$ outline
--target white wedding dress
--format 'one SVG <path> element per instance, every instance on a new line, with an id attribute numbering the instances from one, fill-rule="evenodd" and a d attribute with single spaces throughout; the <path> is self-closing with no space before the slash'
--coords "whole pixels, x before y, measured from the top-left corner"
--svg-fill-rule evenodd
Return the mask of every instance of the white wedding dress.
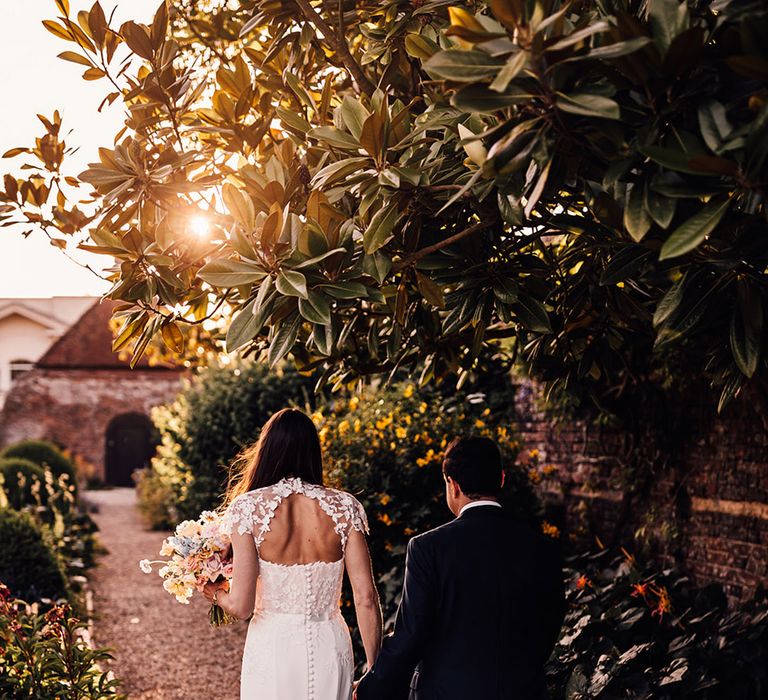
<path id="1" fill-rule="evenodd" d="M 350 633 L 340 611 L 340 602 L 344 563 L 343 555 L 338 561 L 295 564 L 277 564 L 260 558 L 254 613 L 249 625 L 244 649 L 241 677 L 241 700 L 347 700 L 351 699 L 354 666 Z M 225 527 L 231 532 L 252 533 L 258 551 L 270 529 L 270 525 L 280 504 L 289 496 L 299 494 L 314 500 L 330 518 L 329 523 L 339 537 L 343 554 L 350 533 L 355 530 L 368 533 L 368 525 L 362 505 L 350 494 L 307 483 L 297 478 L 286 478 L 274 485 L 243 494 L 234 500 L 225 513 Z"/>

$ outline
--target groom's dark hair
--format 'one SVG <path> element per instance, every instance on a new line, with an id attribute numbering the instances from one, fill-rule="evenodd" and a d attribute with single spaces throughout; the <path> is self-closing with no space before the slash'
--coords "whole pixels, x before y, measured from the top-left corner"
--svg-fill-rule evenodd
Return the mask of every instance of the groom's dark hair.
<path id="1" fill-rule="evenodd" d="M 455 439 L 448 445 L 443 462 L 443 473 L 458 483 L 463 493 L 470 498 L 476 498 L 482 496 L 497 496 L 501 493 L 502 467 L 501 454 L 497 445 L 493 440 L 483 437 L 463 437 Z"/>

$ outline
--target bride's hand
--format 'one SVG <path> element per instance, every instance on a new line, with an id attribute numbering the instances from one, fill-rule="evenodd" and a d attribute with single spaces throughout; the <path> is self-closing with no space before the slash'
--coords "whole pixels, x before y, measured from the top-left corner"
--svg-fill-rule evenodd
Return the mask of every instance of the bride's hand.
<path id="1" fill-rule="evenodd" d="M 202 592 L 204 596 L 209 602 L 214 603 L 214 594 L 219 590 L 226 590 L 228 584 L 224 581 L 220 581 L 214 583 L 210 582 L 205 584 L 203 588 Z"/>

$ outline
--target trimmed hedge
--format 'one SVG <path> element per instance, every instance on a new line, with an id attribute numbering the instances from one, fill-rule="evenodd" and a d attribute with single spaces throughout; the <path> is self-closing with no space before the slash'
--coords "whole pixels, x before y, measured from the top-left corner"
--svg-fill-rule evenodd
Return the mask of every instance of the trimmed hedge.
<path id="1" fill-rule="evenodd" d="M 62 565 L 46 531 L 35 523 L 29 514 L 18 512 L 10 508 L 1 508 L 0 514 L 0 581 L 6 584 L 14 596 L 33 601 L 45 598 L 55 599 L 68 597 L 68 587 Z"/>
<path id="2" fill-rule="evenodd" d="M 0 459 L 0 474 L 2 478 L 2 489 L 7 499 L 8 505 L 17 510 L 29 505 L 37 505 L 38 499 L 43 506 L 48 500 L 48 491 L 45 487 L 46 474 L 43 468 L 29 460 L 13 457 Z"/>
<path id="3" fill-rule="evenodd" d="M 12 457 L 26 459 L 44 468 L 49 468 L 55 476 L 67 475 L 72 485 L 77 486 L 77 477 L 74 464 L 55 444 L 44 440 L 24 440 L 9 446 L 0 454 L 0 458 L 8 458 Z"/>

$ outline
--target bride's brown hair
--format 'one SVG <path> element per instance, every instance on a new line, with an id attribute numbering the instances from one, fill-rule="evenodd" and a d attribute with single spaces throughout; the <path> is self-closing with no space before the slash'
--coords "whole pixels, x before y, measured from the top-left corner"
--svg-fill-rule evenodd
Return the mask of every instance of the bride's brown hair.
<path id="1" fill-rule="evenodd" d="M 230 503 L 236 497 L 249 491 L 274 484 L 287 477 L 297 477 L 306 482 L 323 485 L 323 476 L 321 447 L 316 427 L 309 416 L 297 409 L 283 409 L 272 416 L 263 427 L 259 439 L 240 453 L 233 464 L 227 491 L 226 503 Z"/>

